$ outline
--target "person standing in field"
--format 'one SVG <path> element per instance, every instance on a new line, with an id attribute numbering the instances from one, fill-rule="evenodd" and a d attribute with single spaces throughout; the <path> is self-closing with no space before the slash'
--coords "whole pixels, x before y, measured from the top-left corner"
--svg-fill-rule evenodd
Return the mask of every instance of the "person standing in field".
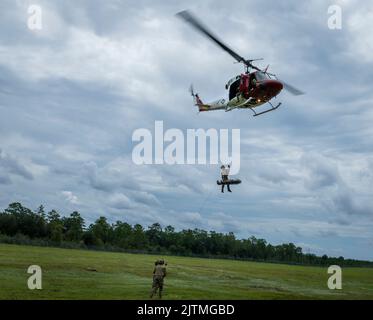
<path id="1" fill-rule="evenodd" d="M 165 266 L 164 260 L 158 260 L 155 262 L 155 266 L 153 272 L 153 280 L 152 289 L 150 297 L 151 298 L 158 292 L 160 300 L 162 297 L 162 293 L 163 289 L 164 279 L 165 278 L 167 273 L 166 268 L 166 264 Z"/>

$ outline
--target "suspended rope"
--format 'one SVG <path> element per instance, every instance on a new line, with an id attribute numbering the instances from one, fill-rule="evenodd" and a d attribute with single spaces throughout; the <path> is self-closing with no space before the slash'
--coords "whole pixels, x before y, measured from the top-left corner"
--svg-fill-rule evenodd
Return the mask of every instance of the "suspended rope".
<path id="1" fill-rule="evenodd" d="M 214 189 L 215 188 L 211 188 L 207 195 L 204 199 L 198 211 L 201 215 L 203 208 L 204 210 L 205 204 L 206 206 L 207 201 L 209 198 L 211 194 Z"/>

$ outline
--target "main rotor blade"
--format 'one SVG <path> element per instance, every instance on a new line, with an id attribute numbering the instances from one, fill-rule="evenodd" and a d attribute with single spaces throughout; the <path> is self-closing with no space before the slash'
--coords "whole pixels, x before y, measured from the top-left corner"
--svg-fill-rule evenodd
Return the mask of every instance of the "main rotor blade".
<path id="1" fill-rule="evenodd" d="M 190 12 L 186 10 L 178 13 L 176 15 L 191 25 L 197 30 L 203 34 L 211 40 L 221 48 L 228 53 L 235 59 L 239 62 L 245 62 L 245 59 L 239 55 L 222 42 L 222 41 L 210 31 Z"/>
<path id="2" fill-rule="evenodd" d="M 296 96 L 305 94 L 304 92 L 285 82 L 281 80 L 280 80 L 282 83 L 285 89 L 291 93 L 291 94 L 296 95 Z"/>

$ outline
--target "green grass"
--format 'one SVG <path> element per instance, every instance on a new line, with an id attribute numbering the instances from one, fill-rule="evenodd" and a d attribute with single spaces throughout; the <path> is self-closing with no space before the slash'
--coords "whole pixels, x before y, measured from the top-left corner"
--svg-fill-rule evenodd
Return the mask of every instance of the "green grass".
<path id="1" fill-rule="evenodd" d="M 103 252 L 0 244 L 0 299 L 148 299 L 151 286 L 153 265 L 157 256 L 149 255 Z M 164 299 L 373 299 L 373 269 L 363 268 L 343 268 L 343 290 L 331 290 L 327 289 L 327 268 L 213 259 L 205 259 L 169 256 L 165 258 L 168 263 L 168 275 L 165 281 Z M 41 266 L 43 271 L 43 290 L 32 290 L 27 289 L 27 267 L 35 264 Z M 89 271 L 96 268 L 97 272 Z"/>

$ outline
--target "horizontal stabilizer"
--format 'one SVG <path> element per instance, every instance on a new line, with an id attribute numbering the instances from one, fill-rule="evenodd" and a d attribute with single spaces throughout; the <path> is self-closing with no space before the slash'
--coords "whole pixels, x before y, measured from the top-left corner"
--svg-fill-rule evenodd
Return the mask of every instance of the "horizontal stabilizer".
<path id="1" fill-rule="evenodd" d="M 200 112 L 207 111 L 208 111 L 212 108 L 211 107 L 210 105 L 202 104 L 197 104 L 198 107 Z"/>

